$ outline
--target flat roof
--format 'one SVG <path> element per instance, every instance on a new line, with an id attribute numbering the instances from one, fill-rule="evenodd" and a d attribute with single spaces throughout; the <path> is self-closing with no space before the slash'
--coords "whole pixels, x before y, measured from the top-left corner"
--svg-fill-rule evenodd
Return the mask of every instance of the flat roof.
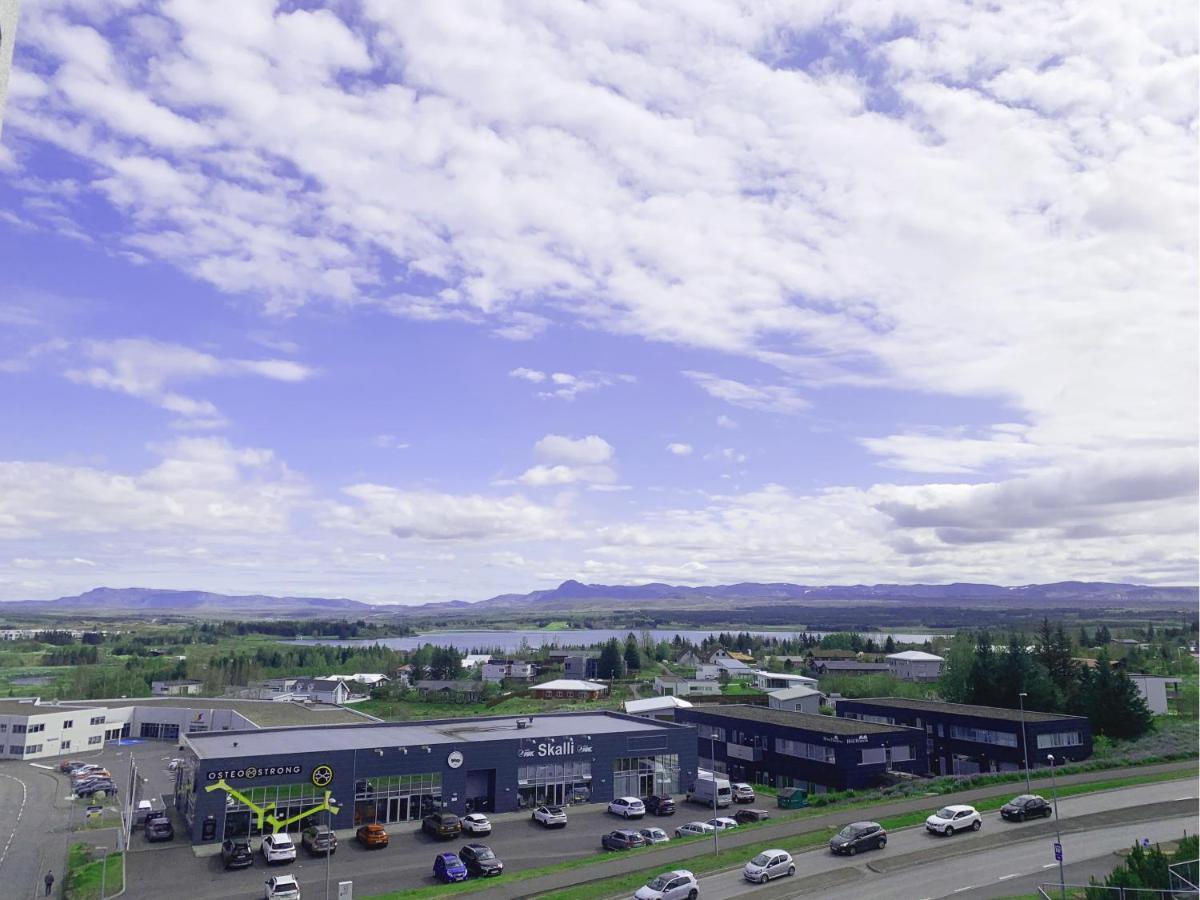
<path id="1" fill-rule="evenodd" d="M 596 682 L 572 679 L 558 679 L 542 683 L 530 685 L 530 690 L 554 690 L 600 692 L 608 689 L 607 685 Z"/>
<path id="2" fill-rule="evenodd" d="M 335 726 L 313 729 L 285 728 L 254 731 L 193 733 L 186 737 L 198 757 L 206 759 L 346 750 L 364 750 L 402 746 L 413 747 L 504 740 L 534 739 L 578 735 L 615 734 L 669 730 L 672 725 L 610 712 L 592 712 L 436 720 L 401 723 L 370 723 L 351 727 Z M 518 727 L 518 721 L 528 721 L 528 727 Z"/>
<path id="3" fill-rule="evenodd" d="M 261 727 L 293 725 L 322 725 L 367 724 L 378 721 L 374 718 L 347 708 L 328 704 L 310 703 L 305 704 L 285 701 L 223 699 L 194 696 L 175 697 L 125 698 L 106 700 L 62 701 L 62 705 L 71 708 L 85 708 L 161 707 L 205 710 L 226 709 L 235 711 Z"/>
<path id="4" fill-rule="evenodd" d="M 769 691 L 767 696 L 780 700 L 787 700 L 800 698 L 808 696 L 819 695 L 820 691 L 811 687 L 803 686 L 799 686 Z"/>
<path id="5" fill-rule="evenodd" d="M 13 715 L 35 715 L 41 712 L 49 712 L 54 711 L 54 707 L 48 707 L 35 704 L 32 700 L 23 702 L 17 699 L 9 699 L 0 699 L 0 714 Z"/>
<path id="6" fill-rule="evenodd" d="M 904 726 L 865 722 L 858 720 L 769 708 L 765 706 L 731 704 L 727 705 L 712 705 L 694 706 L 692 711 L 715 717 L 768 723 L 823 733 L 843 735 L 882 733 L 917 730 Z M 682 721 L 688 721 L 691 717 L 685 713 Z"/>
<path id="7" fill-rule="evenodd" d="M 1019 709 L 1010 709 L 918 699 L 884 697 L 886 698 L 845 698 L 839 701 L 839 705 L 847 703 L 864 703 L 872 705 L 977 717 L 982 718 L 1013 721 L 1021 721 L 1021 713 Z M 1025 722 L 1045 722 L 1084 718 L 1072 715 L 1025 710 L 1024 715 Z"/>

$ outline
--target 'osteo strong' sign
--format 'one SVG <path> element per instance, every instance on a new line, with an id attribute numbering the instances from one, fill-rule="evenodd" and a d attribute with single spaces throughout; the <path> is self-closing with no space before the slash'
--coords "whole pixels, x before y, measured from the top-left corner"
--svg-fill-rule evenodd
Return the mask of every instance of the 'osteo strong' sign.
<path id="1" fill-rule="evenodd" d="M 573 737 L 537 739 L 523 739 L 518 754 L 522 758 L 555 758 L 587 753 L 592 753 L 593 749 L 590 739 L 580 739 Z"/>

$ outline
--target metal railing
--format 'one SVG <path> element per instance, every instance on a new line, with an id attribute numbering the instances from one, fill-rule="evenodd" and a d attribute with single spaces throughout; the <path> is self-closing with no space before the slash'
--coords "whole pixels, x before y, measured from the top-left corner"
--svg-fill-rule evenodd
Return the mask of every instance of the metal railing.
<path id="1" fill-rule="evenodd" d="M 1065 886 L 1055 883 L 1041 883 L 1038 888 L 1038 896 L 1044 900 L 1180 900 L 1200 898 L 1200 892 L 1194 886 L 1168 889 L 1134 888 L 1110 886 L 1095 884 L 1066 884 Z"/>
<path id="2" fill-rule="evenodd" d="M 1188 891 L 1193 895 L 1200 893 L 1200 859 L 1171 864 L 1168 868 L 1170 879 L 1171 890 L 1182 896 L 1189 896 Z"/>

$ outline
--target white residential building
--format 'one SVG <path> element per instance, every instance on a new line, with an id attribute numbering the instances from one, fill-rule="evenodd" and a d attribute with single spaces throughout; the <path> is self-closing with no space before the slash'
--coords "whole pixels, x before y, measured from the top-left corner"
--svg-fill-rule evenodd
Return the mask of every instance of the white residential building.
<path id="1" fill-rule="evenodd" d="M 674 675 L 658 675 L 654 681 L 654 688 L 656 695 L 665 696 L 719 695 L 721 691 L 720 681 L 689 679 Z"/>
<path id="2" fill-rule="evenodd" d="M 815 714 L 820 713 L 821 693 L 810 686 L 798 686 L 768 692 L 768 708 Z"/>
<path id="3" fill-rule="evenodd" d="M 818 683 L 816 679 L 807 676 L 787 673 L 776 673 L 757 670 L 753 672 L 754 686 L 762 690 L 775 690 L 803 686 L 815 688 Z"/>
<path id="4" fill-rule="evenodd" d="M 1131 673 L 1129 677 L 1134 683 L 1152 713 L 1156 715 L 1167 715 L 1170 711 L 1169 698 L 1177 698 L 1182 684 L 1182 679 L 1178 677 Z"/>
<path id="5" fill-rule="evenodd" d="M 680 708 L 689 708 L 693 705 L 688 701 L 672 695 L 668 695 L 634 700 L 625 702 L 624 710 L 627 714 L 640 716 L 661 721 L 673 721 L 675 717 L 675 711 Z"/>
<path id="6" fill-rule="evenodd" d="M 152 681 L 151 686 L 151 695 L 161 696 L 199 695 L 202 691 L 203 682 L 195 680 L 173 680 L 169 681 Z"/>
<path id="7" fill-rule="evenodd" d="M 886 657 L 889 673 L 895 677 L 905 681 L 924 682 L 937 680 L 940 676 L 944 659 L 937 655 L 919 651 L 904 651 L 891 654 Z"/>
<path id="8" fill-rule="evenodd" d="M 533 678 L 536 673 L 536 667 L 533 663 L 521 660 L 502 660 L 490 660 L 483 664 L 482 677 L 484 681 L 495 683 L 508 679 L 518 681 L 527 681 Z"/>
<path id="9" fill-rule="evenodd" d="M 713 681 L 718 681 L 720 676 L 721 668 L 714 664 L 701 664 L 696 666 L 695 673 L 696 680 Z"/>

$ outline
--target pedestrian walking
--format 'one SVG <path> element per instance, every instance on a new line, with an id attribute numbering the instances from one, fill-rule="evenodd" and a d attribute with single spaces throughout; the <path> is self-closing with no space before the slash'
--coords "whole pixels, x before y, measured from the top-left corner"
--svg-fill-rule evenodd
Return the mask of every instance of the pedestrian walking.
<path id="1" fill-rule="evenodd" d="M 52 871 L 48 870 L 44 878 L 45 890 L 45 896 L 50 896 L 52 892 L 53 886 L 55 879 Z"/>

